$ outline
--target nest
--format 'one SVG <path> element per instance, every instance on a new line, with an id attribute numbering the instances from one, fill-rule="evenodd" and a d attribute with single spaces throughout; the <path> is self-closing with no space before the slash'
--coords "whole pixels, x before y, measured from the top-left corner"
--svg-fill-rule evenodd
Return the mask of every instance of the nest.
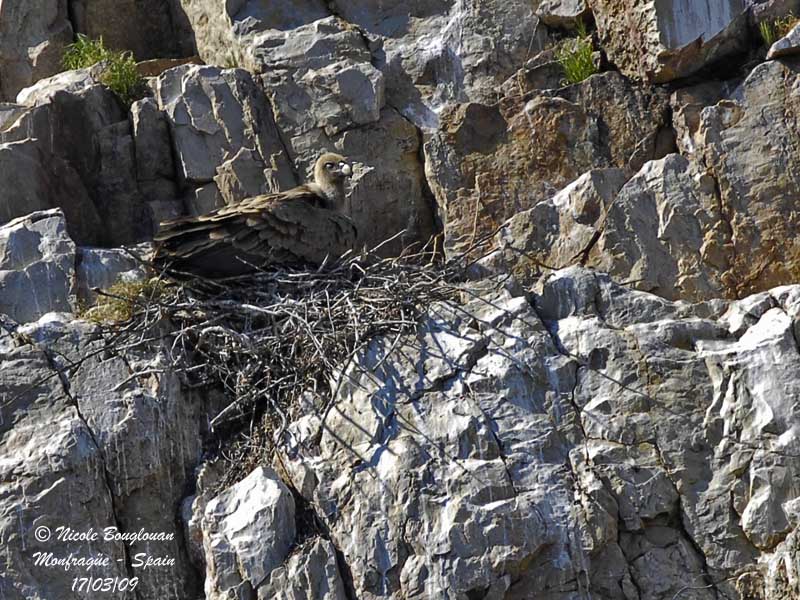
<path id="1" fill-rule="evenodd" d="M 311 407 L 323 414 L 323 425 L 347 369 L 375 336 L 400 336 L 415 331 L 420 318 L 435 303 L 457 301 L 473 250 L 449 261 L 439 261 L 431 251 L 407 252 L 396 258 L 381 258 L 369 252 L 311 269 L 276 267 L 244 276 L 222 280 L 193 279 L 186 281 L 174 281 L 164 274 L 144 284 L 138 294 L 102 292 L 106 300 L 99 310 L 124 316 L 124 321 L 103 324 L 114 347 L 129 349 L 157 344 L 166 360 L 156 371 L 180 372 L 186 385 L 219 388 L 225 393 L 225 407 L 210 421 L 219 454 L 231 464 L 223 485 L 231 484 L 261 462 L 267 461 L 287 425 Z M 151 370 L 134 374 L 131 378 L 153 374 Z"/>

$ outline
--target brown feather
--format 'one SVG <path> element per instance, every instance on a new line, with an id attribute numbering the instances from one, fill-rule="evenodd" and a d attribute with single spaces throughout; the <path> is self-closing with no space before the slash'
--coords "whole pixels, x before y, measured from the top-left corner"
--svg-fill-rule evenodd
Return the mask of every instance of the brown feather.
<path id="1" fill-rule="evenodd" d="M 157 243 L 155 261 L 157 266 L 211 277 L 237 275 L 252 270 L 252 265 L 261 266 L 276 262 L 321 264 L 325 259 L 338 257 L 354 247 L 356 238 L 356 230 L 349 218 L 328 208 L 331 204 L 324 190 L 318 176 L 316 184 L 302 185 L 286 192 L 256 196 L 197 217 L 184 217 L 164 222 L 154 239 Z M 317 162 L 336 160 L 343 164 L 344 159 L 336 155 L 325 155 Z"/>

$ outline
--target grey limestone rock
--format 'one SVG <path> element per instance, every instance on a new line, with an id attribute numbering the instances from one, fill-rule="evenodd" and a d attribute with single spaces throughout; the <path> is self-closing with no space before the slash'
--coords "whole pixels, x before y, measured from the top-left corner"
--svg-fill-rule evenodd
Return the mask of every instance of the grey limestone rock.
<path id="1" fill-rule="evenodd" d="M 347 596 L 337 564 L 335 550 L 330 541 L 318 538 L 302 547 L 290 556 L 284 564 L 273 571 L 268 582 L 258 590 L 259 600 L 346 600 Z"/>
<path id="2" fill-rule="evenodd" d="M 77 249 L 75 277 L 76 281 L 78 302 L 85 307 L 93 304 L 97 296 L 95 289 L 107 290 L 115 284 L 123 282 L 131 283 L 144 280 L 147 276 L 147 269 L 142 261 L 147 259 L 151 249 L 151 244 L 145 243 L 130 249 L 121 248 L 107 249 L 103 248 L 81 247 Z"/>
<path id="3" fill-rule="evenodd" d="M 64 207 L 70 230 L 80 244 L 112 245 L 137 242 L 152 236 L 152 223 L 146 202 L 137 185 L 135 146 L 125 110 L 114 93 L 96 81 L 89 70 L 68 75 L 63 74 L 38 83 L 33 89 L 20 91 L 20 98 L 28 102 L 28 108 L 15 119 L 14 123 L 0 131 L 0 143 L 27 141 L 38 149 L 43 161 L 58 169 L 54 178 L 52 205 Z M 94 210 L 78 210 L 86 204 L 83 197 L 87 193 Z M 0 178 L 15 176 L 12 172 L 2 172 Z M 93 219 L 99 219 L 100 227 Z"/>
<path id="4" fill-rule="evenodd" d="M 21 323 L 35 321 L 45 313 L 54 312 L 71 312 L 76 302 L 74 274 L 75 270 L 75 245 L 67 233 L 63 212 L 57 208 L 45 211 L 39 211 L 11 221 L 0 228 L 0 312 Z"/>
<path id="5" fill-rule="evenodd" d="M 770 48 L 767 54 L 767 59 L 773 59 L 800 54 L 800 26 L 796 25 L 788 34 L 774 43 Z"/>
<path id="6" fill-rule="evenodd" d="M 334 16 L 289 31 L 268 31 L 255 36 L 252 48 L 252 63 L 257 72 L 264 73 L 264 84 L 276 110 L 276 120 L 280 128 L 292 137 L 320 128 L 329 136 L 350 128 L 376 122 L 385 103 L 383 74 L 371 64 L 371 55 L 358 31 Z"/>
<path id="7" fill-rule="evenodd" d="M 542 21 L 549 26 L 563 28 L 574 28 L 578 22 L 592 13 L 585 0 L 543 0 L 539 5 L 537 14 Z"/>
<path id="8" fill-rule="evenodd" d="M 240 69 L 224 69 L 208 66 L 184 65 L 164 72 L 158 79 L 156 86 L 157 106 L 166 113 L 172 136 L 172 142 L 182 185 L 201 185 L 212 181 L 219 166 L 242 148 L 247 147 L 257 152 L 283 188 L 292 187 L 296 182 L 282 147 L 272 114 L 272 110 L 262 90 L 257 86 L 249 73 Z"/>
<path id="9" fill-rule="evenodd" d="M 67 221 L 67 230 L 73 239 L 82 243 L 96 243 L 100 238 L 100 217 L 79 175 L 67 161 L 54 156 L 42 148 L 43 144 L 36 138 L 0 144 L 0 223 L 5 223 L 33 212 L 58 207 L 62 209 Z"/>
<path id="10" fill-rule="evenodd" d="M 205 551 L 206 569 L 205 592 L 208 600 L 231 598 L 249 599 L 286 557 L 295 538 L 295 504 L 291 493 L 273 470 L 267 467 L 259 467 L 244 479 L 207 502 L 203 510 L 202 523 L 203 546 Z"/>
<path id="11" fill-rule="evenodd" d="M 525 282 L 536 281 L 541 271 L 541 264 L 560 269 L 573 264 L 583 264 L 608 273 L 621 281 L 630 281 L 632 286 L 672 299 L 704 300 L 731 296 L 728 273 L 731 266 L 730 246 L 725 236 L 713 179 L 680 155 L 672 154 L 663 159 L 646 163 L 639 173 L 628 180 L 620 170 L 595 170 L 586 173 L 553 197 L 511 218 L 498 234 L 500 250 L 483 264 L 491 272 L 509 269 Z"/>
<path id="12" fill-rule="evenodd" d="M 496 87 L 545 46 L 547 38 L 545 28 L 539 25 L 535 4 L 524 0 L 418 0 L 411 2 L 394 0 L 378 3 L 367 0 L 343 1 L 335 0 L 336 14 L 363 30 L 374 48 L 376 63 L 385 75 L 389 102 L 420 128 L 433 129 L 437 128 L 439 111 L 448 104 L 467 101 L 490 102 L 497 98 Z"/>
<path id="13" fill-rule="evenodd" d="M 796 100 L 791 90 L 798 84 L 795 69 L 789 64 L 773 61 L 758 65 L 738 87 L 711 83 L 694 86 L 672 94 L 673 118 L 679 153 L 645 163 L 637 173 L 614 177 L 617 185 L 608 186 L 599 179 L 597 170 L 586 172 L 550 198 L 545 198 L 505 221 L 497 237 L 499 250 L 480 262 L 478 271 L 492 273 L 509 270 L 526 283 L 536 279 L 544 266 L 558 268 L 576 264 L 591 266 L 639 288 L 670 298 L 693 301 L 739 297 L 797 281 L 798 266 L 796 181 L 800 180 L 792 155 L 800 135 L 794 120 L 783 117 L 794 110 Z M 438 197 L 443 197 L 451 217 L 445 224 L 455 244 L 468 221 L 459 212 L 468 191 L 459 178 L 455 186 L 448 178 L 452 146 L 459 147 L 459 137 L 443 133 L 429 143 L 431 169 L 449 188 L 435 188 Z M 460 171 L 471 173 L 462 162 Z M 485 199 L 487 185 L 480 185 Z M 457 156 L 470 155 L 463 149 Z M 462 128 L 470 122 L 462 119 Z"/>
<path id="14" fill-rule="evenodd" d="M 590 0 L 601 42 L 609 57 L 626 75 L 657 83 L 662 83 L 685 77 L 726 56 L 744 49 L 747 38 L 747 13 L 744 0 L 713 0 L 699 3 L 692 0 Z"/>
<path id="15" fill-rule="evenodd" d="M 129 119 L 131 127 L 136 159 L 136 178 L 138 186 L 152 210 L 154 202 L 175 202 L 178 194 L 174 161 L 168 121 L 164 113 L 160 111 L 154 99 L 146 98 L 136 102 L 131 106 Z"/>
<path id="16" fill-rule="evenodd" d="M 165 363 L 157 350 L 150 356 L 108 353 L 97 327 L 64 314 L 50 313 L 34 323 L 18 326 L 4 323 L 4 335 L 0 343 L 3 367 L 0 371 L 0 394 L 3 400 L 0 424 L 0 445 L 2 480 L 0 531 L 4 546 L 0 590 L 6 599 L 69 600 L 88 597 L 72 586 L 76 577 L 138 577 L 137 598 L 193 599 L 199 591 L 175 520 L 188 475 L 200 460 L 200 442 L 214 398 L 182 389 L 177 375 L 161 368 Z M 98 561 L 93 569 L 36 564 L 38 556 L 49 553 L 62 560 L 70 556 Z M 147 557 L 163 559 L 160 564 L 141 565 Z M 128 539 L 106 534 L 106 529 L 126 534 Z M 43 538 L 40 527 L 49 527 L 51 539 Z M 159 535 L 154 539 L 143 539 L 140 532 Z M 85 535 L 70 538 L 65 531 Z"/>
<path id="17" fill-rule="evenodd" d="M 12 101 L 20 90 L 61 70 L 61 60 L 65 46 L 72 42 L 73 30 L 68 13 L 68 0 L 33 0 L 29 1 L 7 0 L 0 5 L 0 101 Z"/>
<path id="18" fill-rule="evenodd" d="M 195 30 L 200 55 L 208 62 L 219 64 L 239 64 L 250 68 L 262 61 L 262 56 L 274 54 L 272 46 L 281 35 L 303 44 L 309 31 L 318 30 L 334 16 L 343 23 L 346 30 L 334 44 L 352 54 L 367 52 L 367 63 L 376 65 L 384 75 L 391 104 L 419 127 L 436 128 L 436 113 L 444 104 L 467 99 L 481 101 L 495 96 L 493 89 L 545 45 L 546 33 L 539 27 L 534 4 L 523 0 L 486 1 L 418 0 L 410 3 L 393 1 L 376 3 L 369 1 L 326 2 L 309 0 L 297 3 L 250 0 L 224 3 L 220 0 L 182 1 Z M 364 79 L 375 78 L 370 69 L 350 66 L 346 71 L 347 80 L 360 80 L 359 89 L 375 88 Z M 331 37 L 324 40 L 317 36 L 308 54 L 311 68 L 317 70 L 313 59 L 332 50 Z M 317 77 L 337 83 L 332 73 L 321 72 Z"/>
<path id="19" fill-rule="evenodd" d="M 784 555 L 796 525 L 791 509 L 800 465 L 794 448 L 798 440 L 793 371 L 800 356 L 792 336 L 798 313 L 798 286 L 786 286 L 743 301 L 694 304 L 670 301 L 613 283 L 606 275 L 572 267 L 543 278 L 530 300 L 487 287 L 461 307 L 434 306 L 417 334 L 399 341 L 375 340 L 345 376 L 337 402 L 324 424 L 313 414 L 293 423 L 284 452 L 290 478 L 325 522 L 350 571 L 358 598 L 425 598 L 445 594 L 491 593 L 499 597 L 549 597 L 670 598 L 691 588 L 693 599 L 713 599 L 717 591 L 738 599 L 756 561 Z M 309 443 L 321 426 L 320 447 Z"/>
<path id="20" fill-rule="evenodd" d="M 495 104 L 463 103 L 441 114 L 442 127 L 425 141 L 426 173 L 443 221 L 445 250 L 453 254 L 464 251 L 475 241 L 495 230 L 511 217 L 540 203 L 591 169 L 618 168 L 630 176 L 648 160 L 660 158 L 673 149 L 670 130 L 667 125 L 668 103 L 666 95 L 660 90 L 645 91 L 617 73 L 611 72 L 593 76 L 579 84 L 555 90 L 535 90 L 525 96 L 512 92 Z"/>
<path id="21" fill-rule="evenodd" d="M 194 33 L 197 49 L 201 57 L 210 64 L 231 65 L 240 62 L 246 53 L 246 48 L 254 34 L 266 30 L 288 31 L 313 21 L 329 16 L 323 0 L 279 0 L 273 3 L 262 0 L 179 0 Z"/>
<path id="22" fill-rule="evenodd" d="M 225 203 L 230 205 L 249 197 L 255 196 L 279 189 L 279 182 L 269 180 L 270 172 L 257 152 L 247 148 L 242 148 L 230 158 L 218 167 L 214 179 L 217 188 Z"/>

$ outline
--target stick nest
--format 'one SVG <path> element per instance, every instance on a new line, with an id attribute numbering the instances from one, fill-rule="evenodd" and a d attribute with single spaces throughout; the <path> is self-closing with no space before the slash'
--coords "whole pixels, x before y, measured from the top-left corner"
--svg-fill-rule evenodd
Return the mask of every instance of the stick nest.
<path id="1" fill-rule="evenodd" d="M 124 320 L 102 324 L 116 347 L 134 348 L 158 343 L 167 363 L 154 372 L 174 371 L 182 374 L 186 386 L 215 387 L 225 392 L 225 407 L 211 421 L 220 454 L 232 465 L 222 485 L 230 485 L 266 459 L 287 425 L 311 407 L 326 415 L 332 405 L 344 370 L 375 336 L 410 334 L 433 303 L 457 300 L 468 264 L 465 257 L 442 262 L 431 259 L 431 252 L 419 252 L 388 259 L 362 254 L 314 269 L 278 267 L 241 277 L 215 281 L 195 278 L 180 283 L 163 275 L 123 295 L 101 291 L 104 298 L 97 310 L 100 315 L 122 315 Z M 153 369 L 133 376 L 153 374 Z"/>

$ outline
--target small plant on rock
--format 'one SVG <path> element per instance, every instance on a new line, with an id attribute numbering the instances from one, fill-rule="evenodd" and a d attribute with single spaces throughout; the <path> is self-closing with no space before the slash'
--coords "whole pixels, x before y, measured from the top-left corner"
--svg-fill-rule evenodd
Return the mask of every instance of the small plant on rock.
<path id="1" fill-rule="evenodd" d="M 145 281 L 119 281 L 111 286 L 108 290 L 101 292 L 94 307 L 82 310 L 80 316 L 86 320 L 100 324 L 115 323 L 126 323 L 142 308 L 166 296 L 168 292 L 166 284 L 158 278 L 153 278 Z"/>
<path id="2" fill-rule="evenodd" d="M 577 29 L 577 37 L 563 41 L 556 54 L 556 59 L 564 70 L 566 84 L 572 84 L 579 83 L 598 71 L 593 59 L 593 46 L 584 22 L 579 22 Z"/>
<path id="3" fill-rule="evenodd" d="M 236 69 L 241 68 L 242 62 L 243 62 L 241 53 L 234 49 L 233 49 L 225 56 L 224 67 L 227 69 Z"/>
<path id="4" fill-rule="evenodd" d="M 102 37 L 97 40 L 93 40 L 82 34 L 78 34 L 77 39 L 73 44 L 67 46 L 62 62 L 63 67 L 68 70 L 80 69 L 88 67 L 109 58 L 109 51 L 105 48 Z"/>
<path id="5" fill-rule="evenodd" d="M 143 96 L 145 86 L 143 78 L 138 73 L 133 55 L 129 52 L 114 51 L 105 47 L 102 37 L 94 41 L 83 34 L 78 34 L 76 42 L 68 46 L 62 61 L 63 66 L 68 70 L 87 68 L 99 63 L 105 63 L 99 80 L 116 93 L 125 104 L 129 105 Z"/>
<path id="6" fill-rule="evenodd" d="M 118 95 L 127 106 L 139 99 L 144 95 L 144 80 L 139 74 L 136 67 L 136 62 L 130 52 L 120 53 L 111 61 L 101 77 L 101 81 Z"/>
<path id="7" fill-rule="evenodd" d="M 768 21 L 763 21 L 759 23 L 759 29 L 762 39 L 767 47 L 770 47 L 778 40 L 774 24 Z"/>
<path id="8" fill-rule="evenodd" d="M 759 29 L 762 39 L 766 46 L 771 46 L 778 40 L 784 37 L 800 22 L 800 18 L 796 17 L 793 13 L 789 12 L 786 16 L 770 21 L 762 21 L 759 25 Z"/>

